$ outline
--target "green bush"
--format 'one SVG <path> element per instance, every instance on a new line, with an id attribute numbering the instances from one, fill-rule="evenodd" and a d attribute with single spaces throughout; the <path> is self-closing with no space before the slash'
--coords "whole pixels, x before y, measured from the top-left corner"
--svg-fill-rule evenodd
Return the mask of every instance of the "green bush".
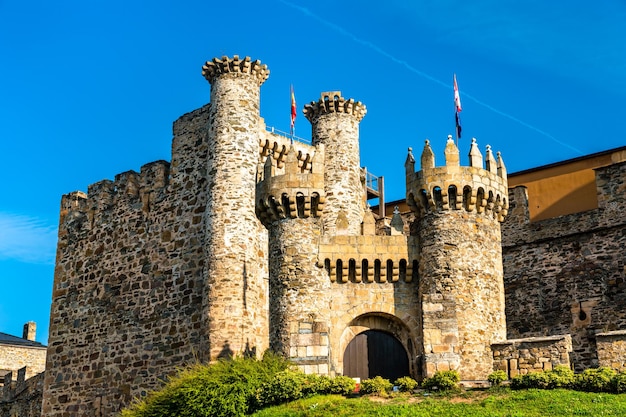
<path id="1" fill-rule="evenodd" d="M 612 388 L 611 382 L 616 375 L 616 371 L 607 367 L 603 367 L 599 368 L 591 368 L 584 371 L 576 376 L 575 384 L 575 388 L 582 391 L 595 392 L 610 392 Z"/>
<path id="2" fill-rule="evenodd" d="M 272 354 L 266 354 L 262 360 L 238 358 L 220 361 L 210 365 L 196 365 L 182 371 L 168 382 L 163 389 L 151 393 L 143 400 L 135 403 L 121 413 L 121 417 L 149 417 L 194 416 L 202 417 L 215 416 L 242 416 L 259 408 L 256 396 L 258 389 L 265 383 L 269 381 L 279 372 L 287 369 L 289 363 L 284 359 Z"/>
<path id="3" fill-rule="evenodd" d="M 404 376 L 397 379 L 394 383 L 394 385 L 396 385 L 400 391 L 404 392 L 408 392 L 412 391 L 416 388 L 418 384 L 417 381 L 412 378 L 408 376 Z"/>
<path id="4" fill-rule="evenodd" d="M 488 375 L 488 380 L 492 386 L 498 386 L 503 382 L 508 379 L 508 376 L 506 372 L 502 370 L 497 370 Z"/>
<path id="5" fill-rule="evenodd" d="M 360 391 L 365 394 L 375 394 L 385 396 L 393 389 L 393 385 L 390 381 L 379 376 L 369 379 L 367 379 L 361 382 Z"/>
<path id="6" fill-rule="evenodd" d="M 429 390 L 436 390 L 445 391 L 450 390 L 457 387 L 460 380 L 460 376 L 457 370 L 450 370 L 448 371 L 440 371 L 436 372 L 433 376 L 429 378 L 425 378 L 422 382 L 422 387 Z"/>
<path id="7" fill-rule="evenodd" d="M 550 371 L 531 373 L 517 376 L 511 379 L 511 388 L 516 389 L 527 389 L 531 388 L 544 389 L 567 388 L 573 388 L 576 376 L 572 370 L 565 366 L 558 366 Z"/>
<path id="8" fill-rule="evenodd" d="M 280 404 L 296 400 L 303 397 L 303 387 L 305 387 L 307 378 L 305 374 L 298 370 L 287 369 L 280 372 L 276 373 L 272 379 L 263 383 L 258 391 L 257 398 L 259 406 L 263 407 Z"/>
<path id="9" fill-rule="evenodd" d="M 621 373 L 621 372 L 615 374 L 611 381 L 611 391 L 618 394 L 626 392 L 626 373 Z"/>
<path id="10" fill-rule="evenodd" d="M 349 377 L 345 376 L 337 376 L 331 379 L 331 384 L 329 394 L 346 395 L 353 393 L 356 387 L 356 383 L 355 380 Z"/>
<path id="11" fill-rule="evenodd" d="M 303 388 L 303 395 L 306 396 L 318 394 L 330 394 L 333 382 L 331 378 L 325 375 L 307 374 L 306 376 L 305 385 Z"/>

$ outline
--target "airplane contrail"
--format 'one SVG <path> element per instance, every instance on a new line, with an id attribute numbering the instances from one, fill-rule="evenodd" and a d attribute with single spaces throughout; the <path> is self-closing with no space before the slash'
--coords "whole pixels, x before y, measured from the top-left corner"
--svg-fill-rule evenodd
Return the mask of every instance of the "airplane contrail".
<path id="1" fill-rule="evenodd" d="M 381 55 L 402 66 L 414 73 L 443 87 L 450 88 L 450 84 L 442 81 L 416 68 L 404 60 L 398 58 L 370 42 L 362 39 L 341 27 L 313 13 L 305 7 L 300 6 L 284 0 L 277 0 L 280 2 L 304 14 L 339 33 L 364 46 L 373 50 Z M 582 151 L 558 139 L 554 136 L 538 128 L 496 108 L 464 92 L 462 96 L 469 99 L 495 113 L 511 120 L 548 138 L 562 146 L 566 147 L 584 156 Z"/>

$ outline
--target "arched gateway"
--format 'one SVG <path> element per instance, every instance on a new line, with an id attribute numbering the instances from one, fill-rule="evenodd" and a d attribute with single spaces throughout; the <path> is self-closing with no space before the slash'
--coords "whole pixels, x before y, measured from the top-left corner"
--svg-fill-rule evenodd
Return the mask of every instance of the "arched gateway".
<path id="1" fill-rule="evenodd" d="M 401 342 L 392 335 L 386 332 L 377 330 L 367 330 L 357 335 L 348 345 L 344 353 L 343 361 L 344 367 L 344 375 L 364 379 L 372 378 L 378 376 L 388 379 L 393 382 L 400 377 L 410 375 L 408 356 L 406 351 Z"/>

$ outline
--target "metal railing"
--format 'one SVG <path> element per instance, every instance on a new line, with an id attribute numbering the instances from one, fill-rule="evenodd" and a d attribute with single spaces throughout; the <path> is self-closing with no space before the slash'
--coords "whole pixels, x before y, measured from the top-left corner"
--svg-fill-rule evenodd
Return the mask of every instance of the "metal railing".
<path id="1" fill-rule="evenodd" d="M 266 126 L 266 130 L 274 134 L 285 137 L 291 140 L 292 139 L 299 142 L 310 145 L 312 144 L 312 140 L 303 138 L 295 135 L 292 136 L 290 133 L 279 130 L 271 126 Z"/>

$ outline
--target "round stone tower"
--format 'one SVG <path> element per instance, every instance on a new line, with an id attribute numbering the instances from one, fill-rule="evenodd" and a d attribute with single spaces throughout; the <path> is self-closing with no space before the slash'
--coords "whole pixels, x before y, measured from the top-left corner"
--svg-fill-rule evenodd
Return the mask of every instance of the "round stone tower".
<path id="1" fill-rule="evenodd" d="M 506 215 L 508 190 L 506 171 L 499 153 L 497 162 L 487 146 L 486 168 L 474 139 L 469 152 L 470 166 L 460 166 L 458 149 L 450 135 L 445 150 L 446 166 L 436 168 L 434 155 L 427 140 L 421 158 L 421 171 L 415 173 L 413 156 L 410 151 L 406 163 L 407 201 L 416 215 L 419 262 L 419 294 L 421 302 L 423 325 L 424 376 L 431 376 L 437 371 L 455 369 L 459 371 L 462 380 L 471 381 L 485 380 L 493 370 L 491 344 L 506 339 L 506 329 L 500 224 Z"/>
<path id="2" fill-rule="evenodd" d="M 321 217 L 324 206 L 324 176 L 323 171 L 324 145 L 318 144 L 310 163 L 298 161 L 294 147 L 289 149 L 282 163 L 268 156 L 264 169 L 263 178 L 257 186 L 257 214 L 269 231 L 270 321 L 270 347 L 291 360 L 307 373 L 329 374 L 330 281 L 323 268 L 317 267 L 317 252 L 321 235 Z M 280 169 L 276 165 L 283 165 Z"/>
<path id="3" fill-rule="evenodd" d="M 338 234 L 357 235 L 361 233 L 361 224 L 364 213 L 364 190 L 361 175 L 359 147 L 359 124 L 366 112 L 366 107 L 360 102 L 356 102 L 352 99 L 347 100 L 342 97 L 340 91 L 322 93 L 320 99 L 305 106 L 304 113 L 312 125 L 312 141 L 314 145 L 322 142 L 325 146 L 325 172 L 324 179 L 325 183 L 326 201 L 323 219 L 324 234 Z"/>
<path id="4" fill-rule="evenodd" d="M 205 247 L 207 279 L 207 290 L 203 304 L 203 310 L 208 338 L 210 360 L 235 354 L 245 354 L 262 353 L 267 346 L 266 298 L 262 263 L 266 262 L 263 236 L 266 232 L 256 217 L 255 208 L 255 189 L 259 147 L 260 87 L 270 74 L 268 68 L 259 61 L 234 56 L 207 61 L 203 68 L 203 75 L 211 85 L 211 92 L 208 136 L 207 181 L 207 203 L 205 211 L 206 237 Z"/>

